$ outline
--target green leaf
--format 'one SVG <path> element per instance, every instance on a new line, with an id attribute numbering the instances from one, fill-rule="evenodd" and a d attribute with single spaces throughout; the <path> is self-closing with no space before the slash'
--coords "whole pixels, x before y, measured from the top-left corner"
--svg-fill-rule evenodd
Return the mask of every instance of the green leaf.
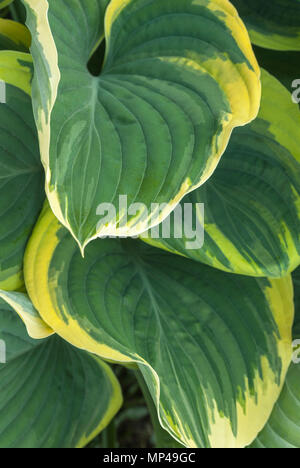
<path id="1" fill-rule="evenodd" d="M 270 1 L 254 0 L 230 0 L 238 10 L 247 27 L 252 42 L 257 45 L 266 48 L 277 50 L 300 50 L 300 0 L 274 0 Z"/>
<path id="2" fill-rule="evenodd" d="M 28 52 L 31 42 L 31 36 L 28 30 L 24 25 L 12 20 L 0 18 L 0 50 L 14 50 L 24 52 Z"/>
<path id="3" fill-rule="evenodd" d="M 0 9 L 4 8 L 9 5 L 9 4 L 13 2 L 13 0 L 0 0 Z"/>
<path id="4" fill-rule="evenodd" d="M 33 73 L 33 63 L 30 54 L 14 51 L 0 51 L 0 80 L 5 82 L 7 88 L 10 85 L 20 89 L 28 96 L 24 96 L 30 104 L 31 114 L 28 119 L 30 125 L 32 121 L 32 107 L 30 99 L 28 97 L 31 93 L 31 84 Z M 27 109 L 29 115 L 29 105 L 23 106 Z M 32 131 L 36 134 L 34 126 Z M 3 92 L 1 87 L 1 98 L 3 93 Z M 1 109 L 5 109 L 4 105 Z M 34 140 L 36 141 L 36 136 Z"/>
<path id="5" fill-rule="evenodd" d="M 275 406 L 271 416 L 267 424 L 252 445 L 251 448 L 300 448 L 300 364 L 291 364 L 290 368 L 288 372 L 284 387 L 278 401 Z"/>
<path id="6" fill-rule="evenodd" d="M 250 444 L 265 424 L 278 397 L 291 359 L 291 330 L 293 319 L 293 290 L 290 276 L 278 280 L 258 279 L 228 274 L 190 260 L 148 246 L 142 242 L 129 239 L 99 239 L 87 247 L 85 259 L 81 256 L 76 243 L 50 210 L 45 208 L 29 242 L 25 257 L 25 280 L 29 295 L 40 315 L 51 328 L 72 344 L 94 353 L 105 359 L 125 364 L 136 363 L 142 372 L 157 407 L 161 424 L 176 440 L 189 447 L 240 447 Z"/>
<path id="7" fill-rule="evenodd" d="M 99 359 L 83 351 L 77 350 L 56 336 L 40 341 L 29 339 L 23 324 L 15 312 L 0 299 L 0 343 L 2 351 L 6 347 L 6 364 L 0 364 L 0 448 L 68 448 L 84 446 L 106 426 L 118 411 L 122 402 L 121 391 L 117 380 L 110 368 Z"/>
<path id="8" fill-rule="evenodd" d="M 82 249 L 95 237 L 108 235 L 127 236 L 136 235 L 163 220 L 175 207 L 184 195 L 204 183 L 214 170 L 227 145 L 232 129 L 253 119 L 257 114 L 260 98 L 260 72 L 245 28 L 228 0 L 111 0 L 106 10 L 108 0 L 71 0 L 67 2 L 55 0 L 24 0 L 28 14 L 27 23 L 34 39 L 31 50 L 35 66 L 35 78 L 33 82 L 33 100 L 43 162 L 46 169 L 47 193 L 51 207 L 58 219 L 68 228 Z M 106 41 L 106 55 L 100 76 L 92 76 L 87 69 L 87 62 L 104 34 Z M 119 196 L 127 195 L 127 203 L 132 209 L 131 213 L 121 206 Z M 159 213 L 154 203 L 165 203 L 164 209 Z M 112 204 L 112 208 L 104 218 L 106 212 L 107 203 Z"/>
<path id="9" fill-rule="evenodd" d="M 294 355 L 295 363 L 292 363 L 289 369 L 283 390 L 268 422 L 263 430 L 259 435 L 252 445 L 252 448 L 300 448 L 300 364 L 298 361 L 300 357 L 300 351 L 299 347 L 300 341 L 300 304 L 299 300 L 300 296 L 300 268 L 294 273 L 293 278 L 295 289 L 295 293 L 296 317 L 294 325 L 293 334 L 294 339 L 297 340 L 298 350 Z"/>
<path id="10" fill-rule="evenodd" d="M 54 333 L 52 329 L 43 321 L 39 314 L 33 306 L 27 295 L 23 293 L 17 292 L 8 292 L 0 290 L 0 298 L 3 300 L 15 310 L 23 321 L 26 327 L 28 333 L 31 338 L 38 339 L 46 338 Z"/>
<path id="11" fill-rule="evenodd" d="M 23 267 L 23 258 L 26 244 L 40 212 L 45 198 L 44 189 L 44 178 L 42 166 L 39 157 L 38 139 L 33 116 L 30 95 L 30 83 L 32 75 L 32 62 L 30 56 L 24 53 L 0 51 L 0 79 L 6 83 L 1 85 L 1 97 L 4 93 L 6 103 L 0 103 L 0 240 L 1 244 L 0 257 L 0 289 L 13 290 L 20 288 L 24 284 L 22 271 Z"/>
<path id="12" fill-rule="evenodd" d="M 235 130 L 227 149 L 215 173 L 206 184 L 184 198 L 180 207 L 176 209 L 177 216 L 171 215 L 159 229 L 145 233 L 141 237 L 145 242 L 188 257 L 226 271 L 253 276 L 281 277 L 294 270 L 300 263 L 300 113 L 298 107 L 292 103 L 290 93 L 274 78 L 264 71 L 262 75 L 262 101 L 258 118 L 248 126 Z M 191 204 L 194 222 L 198 219 L 198 232 L 204 223 L 205 232 L 204 244 L 189 243 L 188 235 L 192 234 L 192 227 L 185 204 Z M 205 216 L 199 208 L 199 203 L 204 203 Z M 171 225 L 170 235 L 163 233 Z M 185 234 L 177 239 L 182 230 Z M 190 232 L 185 233 L 190 224 Z"/>

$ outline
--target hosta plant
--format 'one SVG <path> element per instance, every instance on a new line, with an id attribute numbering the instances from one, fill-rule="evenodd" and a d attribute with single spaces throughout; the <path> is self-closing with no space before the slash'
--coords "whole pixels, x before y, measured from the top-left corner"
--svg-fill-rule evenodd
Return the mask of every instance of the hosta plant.
<path id="1" fill-rule="evenodd" d="M 257 1 L 197 0 L 0 0 L 0 386 L 0 447 L 84 447 L 107 427 L 122 407 L 122 390 L 115 371 L 121 365 L 136 375 L 147 400 L 159 446 L 195 448 L 300 447 L 300 203 L 300 91 L 300 76 L 294 76 L 300 49 L 300 0 L 280 0 L 267 5 Z M 277 59 L 286 61 L 286 69 L 276 68 Z M 187 230 L 185 213 L 193 220 Z"/>

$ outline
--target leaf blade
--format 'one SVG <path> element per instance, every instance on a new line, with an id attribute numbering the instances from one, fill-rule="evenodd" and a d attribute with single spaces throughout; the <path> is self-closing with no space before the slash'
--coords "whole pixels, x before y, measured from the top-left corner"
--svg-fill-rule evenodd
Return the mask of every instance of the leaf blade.
<path id="1" fill-rule="evenodd" d="M 299 210 L 300 192 L 300 138 L 299 134 L 300 116 L 298 107 L 293 104 L 289 92 L 274 78 L 263 70 L 262 77 L 262 99 L 261 106 L 257 119 L 247 126 L 236 130 L 220 163 L 214 174 L 207 183 L 183 199 L 181 204 L 159 229 L 142 234 L 141 239 L 150 244 L 207 264 L 220 269 L 234 273 L 252 276 L 282 277 L 296 269 L 300 262 L 300 214 Z M 204 227 L 204 244 L 200 245 L 196 235 L 201 233 Z M 198 223 L 196 234 L 192 228 L 196 219 Z M 204 203 L 204 213 L 198 208 L 200 203 Z M 192 216 L 189 217 L 188 204 L 192 207 Z M 182 237 L 177 236 L 177 232 L 182 232 Z M 168 227 L 167 234 L 163 234 Z"/>
<path id="2" fill-rule="evenodd" d="M 226 274 L 189 260 L 168 254 L 131 240 L 98 240 L 88 247 L 85 259 L 81 258 L 75 242 L 66 229 L 62 227 L 49 209 L 44 212 L 29 244 L 25 260 L 26 283 L 30 296 L 41 315 L 53 329 L 68 341 L 112 361 L 138 364 L 156 404 L 161 424 L 176 440 L 189 447 L 241 447 L 254 439 L 267 420 L 280 392 L 291 357 L 291 328 L 293 319 L 292 286 L 290 277 L 277 280 L 255 279 Z M 43 286 L 43 295 L 39 294 L 36 277 Z M 37 259 L 42 256 L 43 265 Z"/>
<path id="3" fill-rule="evenodd" d="M 251 446 L 251 448 L 300 448 L 300 367 L 299 363 L 293 361 L 289 368 L 283 389 L 280 396 L 266 425 Z M 300 341 L 300 311 L 298 298 L 300 293 L 299 276 L 299 267 L 293 276 L 295 291 L 295 299 L 296 313 L 293 331 L 293 338 Z M 299 359 L 299 353 L 295 352 L 294 358 Z"/>
<path id="4" fill-rule="evenodd" d="M 84 352 L 74 349 L 57 337 L 53 337 L 40 341 L 32 340 L 28 337 L 24 326 L 18 316 L 0 299 L 0 309 L 1 323 L 0 338 L 6 342 L 7 362 L 0 365 L 1 382 L 0 387 L 0 410 L 1 414 L 0 433 L 0 446 L 15 448 L 72 448 L 84 446 L 106 426 L 118 410 L 122 401 L 121 391 L 117 380 L 110 368 L 99 359 Z M 102 395 L 99 399 L 99 390 Z"/>
<path id="5" fill-rule="evenodd" d="M 294 1 L 286 0 L 285 1 L 277 0 L 273 1 L 272 4 L 263 4 L 258 1 L 247 2 L 244 0 L 232 0 L 246 24 L 249 31 L 252 42 L 257 45 L 268 49 L 295 51 L 300 50 L 300 4 L 299 0 Z"/>
<path id="6" fill-rule="evenodd" d="M 32 76 L 32 61 L 29 54 L 12 51 L 0 51 L 0 79 L 4 81 L 5 97 L 5 102 L 0 104 L 0 125 L 1 141 L 0 164 L 1 169 L 0 182 L 1 199 L 0 204 L 0 216 L 1 220 L 0 233 L 1 243 L 0 266 L 0 288 L 6 290 L 17 290 L 23 286 L 23 258 L 26 244 L 40 212 L 44 201 L 44 180 L 42 166 L 40 162 L 37 135 L 33 117 L 30 95 L 30 84 Z"/>
<path id="7" fill-rule="evenodd" d="M 31 338 L 36 339 L 42 339 L 48 337 L 54 333 L 52 329 L 43 321 L 38 313 L 34 308 L 31 302 L 26 294 L 17 292 L 8 292 L 0 290 L 0 298 L 7 303 L 10 307 L 16 311 L 25 324 L 28 333 Z"/>
<path id="8" fill-rule="evenodd" d="M 27 28 L 23 24 L 7 19 L 0 18 L 0 50 L 15 50 L 24 52 L 28 52 L 31 42 L 31 37 L 29 32 Z"/>
<path id="9" fill-rule="evenodd" d="M 133 0 L 121 3 L 116 0 L 110 2 L 104 17 L 106 2 L 97 1 L 93 5 L 81 0 L 82 10 L 74 8 L 77 23 L 87 22 L 89 26 L 82 40 L 82 31 L 73 34 L 71 43 L 62 39 L 71 28 L 67 5 L 45 0 L 27 3 L 29 28 L 36 39 L 31 50 L 36 64 L 37 76 L 33 83 L 36 122 L 38 127 L 42 158 L 46 170 L 47 194 L 51 207 L 60 221 L 67 227 L 82 249 L 95 237 L 109 235 L 135 235 L 144 231 L 146 225 L 156 225 L 168 215 L 185 194 L 205 182 L 214 170 L 227 145 L 232 129 L 253 119 L 257 113 L 260 97 L 259 71 L 245 28 L 228 1 L 213 2 L 184 0 L 180 2 Z M 108 45 L 105 63 L 100 77 L 93 77 L 86 71 L 86 64 L 97 39 L 103 35 L 104 27 Z M 112 215 L 109 220 L 99 219 L 96 212 L 100 203 L 111 203 L 116 211 L 116 218 Z M 121 195 L 128 195 L 128 206 L 139 202 L 143 207 L 126 218 L 123 208 L 118 203 Z M 176 46 L 174 51 L 169 37 L 160 37 L 161 31 L 166 25 L 169 36 L 179 34 L 180 40 L 173 38 Z M 159 218 L 151 205 L 154 201 L 166 203 L 162 214 Z M 57 22 L 58 11 L 66 19 L 67 25 L 60 38 L 61 27 Z M 218 51 L 212 44 L 211 24 L 218 31 Z M 131 39 L 136 28 L 141 48 Z M 95 21 L 99 16 L 99 10 L 103 12 L 101 21 Z M 148 46 L 149 40 L 154 48 L 152 53 Z M 190 21 L 181 21 L 187 15 Z M 77 89 L 77 99 L 72 98 Z M 49 22 L 46 16 L 49 6 Z M 181 148 L 185 148 L 183 158 Z"/>

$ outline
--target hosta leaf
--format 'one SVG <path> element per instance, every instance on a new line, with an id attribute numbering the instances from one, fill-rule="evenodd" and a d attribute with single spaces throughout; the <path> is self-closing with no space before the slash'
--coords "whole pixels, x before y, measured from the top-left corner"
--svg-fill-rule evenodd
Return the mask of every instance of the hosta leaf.
<path id="1" fill-rule="evenodd" d="M 271 416 L 266 426 L 251 446 L 253 448 L 300 448 L 300 364 L 291 364 L 287 376 L 283 390 L 278 401 L 275 406 Z"/>
<path id="2" fill-rule="evenodd" d="M 39 314 L 33 306 L 27 295 L 23 293 L 17 292 L 8 292 L 0 290 L 0 298 L 4 301 L 16 311 L 25 324 L 29 336 L 35 339 L 40 339 L 48 337 L 54 333 L 52 329 L 43 321 Z"/>
<path id="3" fill-rule="evenodd" d="M 248 126 L 235 130 L 227 149 L 215 173 L 206 184 L 184 198 L 181 205 L 182 213 L 186 212 L 184 204 L 192 203 L 194 220 L 198 219 L 199 225 L 203 226 L 203 213 L 198 208 L 198 203 L 205 203 L 204 225 L 205 229 L 204 245 L 189 246 L 186 235 L 176 238 L 177 232 L 181 232 L 178 226 L 180 222 L 186 230 L 189 219 L 172 215 L 165 223 L 170 223 L 171 229 L 169 238 L 163 233 L 162 226 L 157 233 L 149 231 L 140 237 L 148 243 L 186 256 L 226 271 L 253 276 L 280 277 L 294 270 L 300 263 L 300 113 L 298 107 L 292 103 L 290 94 L 275 78 L 263 71 L 262 80 L 263 89 L 261 108 L 257 119 Z"/>
<path id="4" fill-rule="evenodd" d="M 300 0 L 275 0 L 271 1 L 253 0 L 231 0 L 238 10 L 247 27 L 250 34 L 251 41 L 255 44 L 265 48 L 277 50 L 300 50 Z"/>
<path id="5" fill-rule="evenodd" d="M 32 72 L 32 62 L 30 56 L 24 53 L 0 51 L 0 80 L 6 81 L 5 90 L 5 103 L 0 103 L 0 241 L 1 245 L 0 254 L 0 289 L 11 290 L 20 288 L 23 284 L 23 276 L 22 272 L 23 258 L 26 244 L 41 209 L 45 197 L 44 192 L 44 177 L 42 167 L 40 162 L 37 135 L 32 110 L 31 100 L 29 95 Z"/>
<path id="6" fill-rule="evenodd" d="M 26 52 L 30 48 L 31 38 L 29 31 L 24 25 L 12 20 L 0 18 L 0 50 L 14 50 Z"/>
<path id="7" fill-rule="evenodd" d="M 33 99 L 43 161 L 46 171 L 48 197 L 52 208 L 58 218 L 70 231 L 83 249 L 96 235 L 135 235 L 145 231 L 145 227 L 157 224 L 168 215 L 184 195 L 206 181 L 215 168 L 227 144 L 232 129 L 251 120 L 256 116 L 260 99 L 259 69 L 252 50 L 246 29 L 228 0 L 111 0 L 103 17 L 108 0 L 69 0 L 24 0 L 28 13 L 27 23 L 34 39 L 31 49 L 36 71 L 33 87 Z M 104 33 L 107 47 L 105 59 L 100 76 L 92 76 L 87 69 L 88 59 Z M 129 213 L 119 204 L 121 195 L 127 195 L 127 204 L 133 209 Z M 103 219 L 107 205 L 102 205 L 104 212 L 97 211 L 98 205 L 110 203 L 113 208 Z M 161 213 L 152 203 L 165 203 Z"/>
<path id="8" fill-rule="evenodd" d="M 282 392 L 278 401 L 275 406 L 271 416 L 267 424 L 263 430 L 252 445 L 252 448 L 300 448 L 300 363 L 295 361 L 290 366 Z M 299 301 L 300 291 L 300 271 L 298 268 L 293 277 L 295 288 L 296 304 L 296 317 L 293 332 L 293 336 L 295 340 L 299 340 L 300 345 L 300 305 Z M 300 349 L 295 354 L 294 358 L 298 361 L 300 357 Z"/>
<path id="9" fill-rule="evenodd" d="M 0 364 L 0 448 L 51 448 L 82 447 L 100 432 L 116 414 L 122 402 L 120 387 L 111 369 L 98 358 L 76 349 L 56 336 L 41 341 L 29 339 L 23 324 L 15 312 L 0 299 L 0 341 L 3 352 L 5 342 L 7 364 Z"/>
<path id="10" fill-rule="evenodd" d="M 27 102 L 31 102 L 29 97 L 31 92 L 31 84 L 33 72 L 33 67 L 31 54 L 14 51 L 0 51 L 0 80 L 5 83 L 6 91 L 10 84 L 11 85 L 23 91 L 28 96 L 25 96 Z M 30 125 L 33 119 L 32 114 L 32 107 L 30 103 L 31 114 L 27 119 Z M 1 98 L 3 94 L 2 88 L 3 87 L 1 82 Z M 29 106 L 25 104 L 27 110 L 29 115 Z M 7 108 L 2 105 L 2 112 Z M 5 104 L 5 102 L 1 100 L 1 104 Z M 6 104 L 8 103 L 8 99 L 6 99 Z M 33 130 L 35 133 L 34 127 Z"/>
<path id="11" fill-rule="evenodd" d="M 289 276 L 280 280 L 256 279 L 224 273 L 201 264 L 148 246 L 142 242 L 129 239 L 99 239 L 87 247 L 85 259 L 82 258 L 76 243 L 50 210 L 45 208 L 29 242 L 25 257 L 25 279 L 30 298 L 45 321 L 60 335 L 71 343 L 112 361 L 137 364 L 142 371 L 157 407 L 162 425 L 179 441 L 189 447 L 239 447 L 249 444 L 265 424 L 277 398 L 291 358 L 291 328 L 293 319 L 292 284 Z"/>

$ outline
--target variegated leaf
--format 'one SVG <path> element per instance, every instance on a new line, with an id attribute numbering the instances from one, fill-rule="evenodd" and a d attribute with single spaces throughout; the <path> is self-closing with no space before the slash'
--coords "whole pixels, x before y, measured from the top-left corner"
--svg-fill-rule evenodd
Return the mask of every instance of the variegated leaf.
<path id="1" fill-rule="evenodd" d="M 87 353 L 74 348 L 56 336 L 41 341 L 29 339 L 25 328 L 19 317 L 7 303 L 0 299 L 0 448 L 68 448 L 83 447 L 101 431 L 110 422 L 122 404 L 122 397 L 119 384 L 111 369 L 98 358 Z"/>
<path id="2" fill-rule="evenodd" d="M 281 395 L 273 410 L 272 414 L 265 427 L 251 446 L 253 448 L 300 448 L 300 300 L 300 268 L 295 271 L 293 277 L 295 292 L 295 302 L 296 310 L 295 321 L 293 330 L 294 346 L 293 361 L 289 369 Z"/>
<path id="3" fill-rule="evenodd" d="M 28 52 L 31 42 L 31 36 L 28 29 L 22 24 L 12 20 L 0 18 L 0 50 L 15 50 L 23 52 Z"/>
<path id="4" fill-rule="evenodd" d="M 76 242 L 46 206 L 27 248 L 25 259 L 25 279 L 30 298 L 43 319 L 56 332 L 69 342 L 109 360 L 126 364 L 135 363 L 141 370 L 154 400 L 162 426 L 175 438 L 187 447 L 241 447 L 250 444 L 267 421 L 281 390 L 291 357 L 291 330 L 293 319 L 293 290 L 290 276 L 279 280 L 257 279 L 224 273 L 196 262 L 148 246 L 142 242 L 129 239 L 99 239 L 87 247 L 85 258 L 81 258 Z"/>
<path id="5" fill-rule="evenodd" d="M 262 75 L 262 101 L 258 118 L 247 126 L 235 130 L 227 149 L 215 173 L 206 184 L 184 198 L 181 204 L 171 216 L 157 230 L 144 233 L 141 238 L 148 243 L 230 272 L 254 276 L 281 277 L 294 270 L 300 263 L 300 113 L 298 108 L 292 101 L 290 93 L 273 77 L 264 71 Z M 204 235 L 204 244 L 196 243 L 196 234 L 200 235 L 203 225 L 205 230 Z M 199 208 L 199 203 L 204 203 L 204 214 Z M 191 221 L 198 223 L 196 230 L 192 228 Z M 192 217 L 188 218 L 190 204 L 192 208 Z"/>
<path id="6" fill-rule="evenodd" d="M 45 198 L 43 169 L 40 161 L 37 134 L 33 116 L 30 93 L 32 74 L 32 61 L 29 54 L 12 51 L 0 51 L 0 90 L 2 99 L 0 105 L 0 244 L 0 289 L 15 290 L 23 286 L 23 258 L 26 244 L 40 212 Z"/>
<path id="7" fill-rule="evenodd" d="M 229 0 L 98 0 L 92 2 L 85 0 L 24 0 L 28 14 L 27 23 L 33 37 L 32 51 L 35 67 L 35 78 L 33 84 L 33 100 L 43 162 L 46 171 L 47 193 L 52 209 L 60 221 L 68 228 L 82 249 L 95 237 L 109 235 L 125 236 L 138 234 L 163 220 L 186 194 L 205 182 L 213 172 L 226 147 L 233 128 L 248 122 L 256 116 L 260 99 L 260 72 L 252 50 L 246 29 Z M 100 76 L 92 76 L 86 67 L 91 55 L 104 36 L 106 41 L 106 55 Z M 129 212 L 119 203 L 122 195 L 127 197 Z M 165 204 L 162 213 L 151 207 L 154 202 Z M 105 216 L 107 204 L 113 209 Z"/>
<path id="8" fill-rule="evenodd" d="M 231 0 L 238 10 L 248 29 L 251 39 L 253 43 L 262 47 L 277 50 L 300 50 L 300 0 Z"/>

